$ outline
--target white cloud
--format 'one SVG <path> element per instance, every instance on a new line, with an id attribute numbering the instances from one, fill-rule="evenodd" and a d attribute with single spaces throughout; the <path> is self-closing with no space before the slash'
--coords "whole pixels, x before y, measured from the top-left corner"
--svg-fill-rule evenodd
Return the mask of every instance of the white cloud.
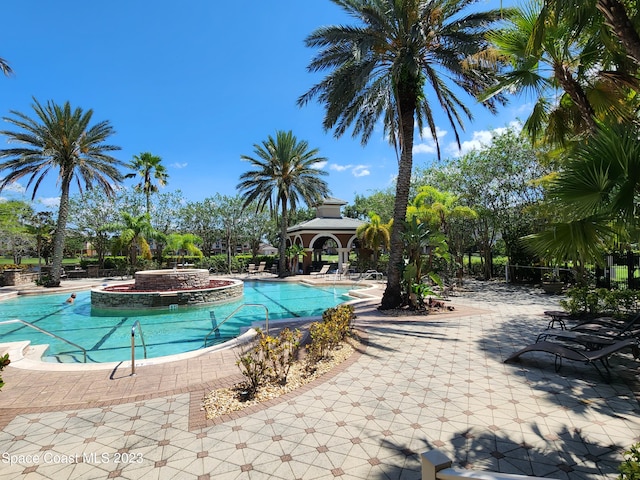
<path id="1" fill-rule="evenodd" d="M 422 142 L 418 144 L 414 144 L 413 149 L 413 154 L 433 154 L 437 152 L 436 144 L 434 139 L 429 128 L 423 128 L 421 134 Z M 436 134 L 440 142 L 447 135 L 448 131 L 436 127 Z"/>
<path id="2" fill-rule="evenodd" d="M 517 121 L 513 121 L 506 127 L 502 127 L 491 130 L 482 130 L 473 132 L 471 140 L 461 142 L 460 150 L 455 142 L 448 143 L 446 150 L 451 155 L 456 157 L 461 156 L 472 151 L 477 150 L 489 145 L 495 136 L 505 133 L 508 129 L 512 129 L 517 133 L 521 132 L 522 127 L 521 123 Z"/>
<path id="3" fill-rule="evenodd" d="M 327 161 L 319 161 L 321 162 L 316 162 L 313 166 L 314 168 L 319 170 L 324 168 L 327 164 Z"/>
<path id="4" fill-rule="evenodd" d="M 329 164 L 331 165 L 329 166 L 330 170 L 334 170 L 340 172 L 350 169 L 353 167 L 351 164 L 347 165 Z"/>
<path id="5" fill-rule="evenodd" d="M 50 208 L 53 207 L 59 207 L 60 197 L 47 197 L 49 198 L 42 197 L 44 198 L 39 198 L 38 201 L 40 203 L 46 207 Z"/>
<path id="6" fill-rule="evenodd" d="M 20 183 L 16 182 L 13 182 L 4 187 L 3 191 L 8 192 L 24 194 L 26 190 Z"/>
<path id="7" fill-rule="evenodd" d="M 366 165 L 356 165 L 352 170 L 352 174 L 356 177 L 370 176 L 370 171 Z"/>
<path id="8" fill-rule="evenodd" d="M 173 168 L 181 169 L 187 167 L 188 163 L 186 162 L 181 163 L 177 162 L 174 163 L 169 166 L 175 167 Z"/>
<path id="9" fill-rule="evenodd" d="M 350 164 L 346 165 L 332 164 L 328 165 L 330 170 L 334 170 L 338 172 L 350 171 L 354 177 L 361 177 L 370 175 L 371 173 L 369 169 L 370 166 L 361 164 L 357 165 Z"/>

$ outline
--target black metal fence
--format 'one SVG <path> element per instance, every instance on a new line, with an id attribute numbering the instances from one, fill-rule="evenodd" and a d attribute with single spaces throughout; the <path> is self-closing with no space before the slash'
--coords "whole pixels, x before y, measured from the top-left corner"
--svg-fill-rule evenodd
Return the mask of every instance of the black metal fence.
<path id="1" fill-rule="evenodd" d="M 596 268 L 596 286 L 604 288 L 635 289 L 640 289 L 640 254 L 629 251 L 625 253 L 619 253 L 609 254 L 605 256 L 605 268 L 600 267 Z"/>

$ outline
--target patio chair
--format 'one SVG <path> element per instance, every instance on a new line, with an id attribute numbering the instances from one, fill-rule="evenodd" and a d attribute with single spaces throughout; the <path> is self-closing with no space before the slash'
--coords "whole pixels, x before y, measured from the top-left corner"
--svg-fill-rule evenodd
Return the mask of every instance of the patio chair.
<path id="1" fill-rule="evenodd" d="M 318 272 L 311 272 L 310 275 L 315 276 L 323 276 L 323 277 L 328 273 L 331 266 L 330 264 L 324 264 Z"/>
<path id="2" fill-rule="evenodd" d="M 265 272 L 266 264 L 266 261 L 260 262 L 257 268 L 255 273 L 258 274 L 266 273 Z"/>
<path id="3" fill-rule="evenodd" d="M 609 382 L 611 378 L 611 374 L 608 363 L 608 360 L 611 355 L 624 349 L 631 348 L 635 358 L 640 357 L 640 352 L 638 349 L 638 340 L 634 338 L 627 338 L 606 346 L 597 350 L 583 350 L 575 348 L 571 348 L 563 344 L 547 341 L 542 341 L 529 345 L 514 353 L 503 362 L 505 363 L 517 362 L 522 354 L 530 352 L 543 352 L 555 355 L 554 366 L 557 373 L 562 365 L 562 359 L 566 359 L 574 361 L 580 361 L 594 366 L 602 378 Z M 599 362 L 604 368 L 606 375 L 598 367 L 597 362 Z"/>
<path id="4" fill-rule="evenodd" d="M 251 263 L 247 265 L 247 273 L 249 274 L 253 274 L 257 272 L 257 269 L 255 264 Z"/>

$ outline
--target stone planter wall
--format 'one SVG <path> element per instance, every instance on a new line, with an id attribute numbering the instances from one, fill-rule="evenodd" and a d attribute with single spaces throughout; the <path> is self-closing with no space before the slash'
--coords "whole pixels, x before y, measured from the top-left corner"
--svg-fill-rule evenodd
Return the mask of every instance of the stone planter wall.
<path id="1" fill-rule="evenodd" d="M 91 290 L 91 303 L 93 308 L 102 309 L 130 309 L 167 308 L 172 305 L 187 306 L 210 304 L 234 300 L 242 297 L 244 284 L 239 281 L 230 285 L 209 289 L 154 292 L 114 292 L 104 291 L 101 287 Z"/>
<path id="2" fill-rule="evenodd" d="M 135 273 L 135 281 L 136 289 L 143 290 L 159 290 L 163 291 L 170 290 L 181 290 L 191 288 L 206 288 L 209 284 L 209 272 L 205 269 L 191 269 L 179 270 L 172 271 L 166 270 L 154 270 L 140 271 Z"/>
<path id="3" fill-rule="evenodd" d="M 15 286 L 28 284 L 33 283 L 38 279 L 38 273 L 27 273 L 26 271 L 19 269 L 12 270 L 10 269 L 5 269 L 2 274 L 2 280 L 0 283 L 5 286 Z"/>

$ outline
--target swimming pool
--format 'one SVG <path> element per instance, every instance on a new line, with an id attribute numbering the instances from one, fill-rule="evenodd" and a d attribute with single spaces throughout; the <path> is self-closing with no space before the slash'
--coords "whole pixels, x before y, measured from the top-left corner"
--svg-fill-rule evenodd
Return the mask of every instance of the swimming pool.
<path id="1" fill-rule="evenodd" d="M 117 362 L 131 359 L 131 328 L 137 320 L 140 324 L 147 349 L 147 359 L 187 352 L 203 348 L 205 336 L 211 332 L 214 322 L 219 324 L 241 304 L 258 304 L 267 306 L 270 321 L 287 318 L 318 316 L 326 309 L 354 299 L 346 293 L 354 287 L 336 285 L 323 288 L 296 283 L 246 281 L 244 285 L 244 296 L 239 300 L 221 304 L 186 307 L 174 309 L 122 311 L 101 311 L 91 308 L 90 290 L 78 292 L 75 304 L 66 304 L 69 293 L 22 297 L 7 300 L 0 303 L 0 321 L 19 319 L 30 323 L 80 346 L 87 350 L 87 363 Z M 0 343 L 30 340 L 32 345 L 49 344 L 49 348 L 42 357 L 42 361 L 57 363 L 83 363 L 85 353 L 71 345 L 19 323 L 0 324 Z M 246 306 L 221 326 L 219 335 L 213 333 L 207 343 L 207 347 L 224 342 L 239 335 L 242 329 L 257 321 L 265 321 L 265 308 Z M 136 356 L 142 359 L 142 347 L 136 347 Z M 136 336 L 136 345 L 141 346 L 141 340 Z"/>

